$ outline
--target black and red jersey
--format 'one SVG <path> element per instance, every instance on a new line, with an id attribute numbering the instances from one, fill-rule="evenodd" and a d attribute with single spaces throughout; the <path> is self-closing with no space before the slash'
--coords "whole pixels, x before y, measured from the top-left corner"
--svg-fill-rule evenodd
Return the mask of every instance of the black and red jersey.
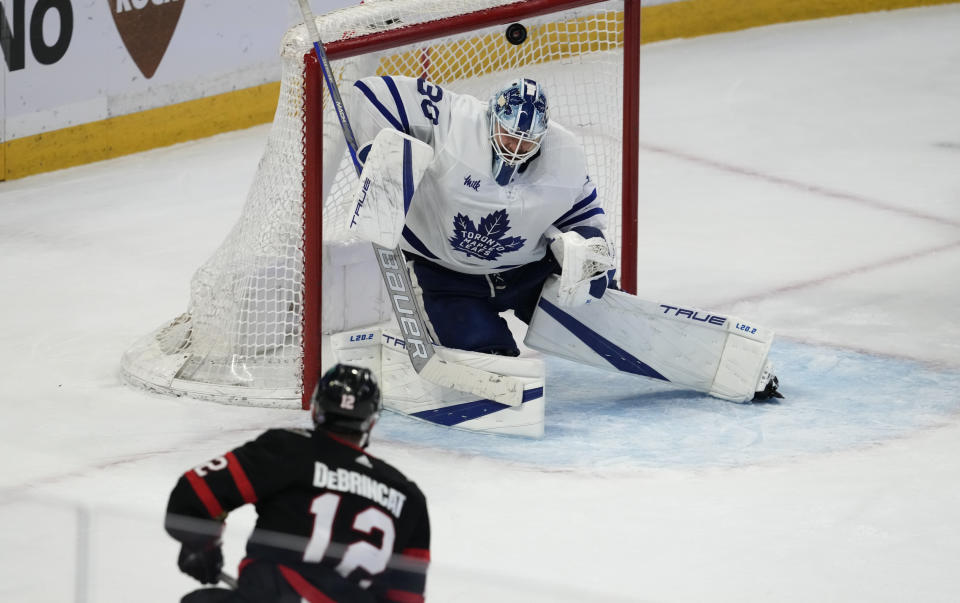
<path id="1" fill-rule="evenodd" d="M 167 532 L 184 543 L 212 541 L 211 530 L 195 530 L 190 523 L 198 518 L 222 521 L 230 511 L 245 504 L 255 504 L 258 516 L 255 528 L 247 544 L 247 559 L 241 564 L 267 562 L 276 564 L 287 582 L 308 601 L 329 601 L 331 592 L 354 592 L 357 600 L 422 602 L 429 556 L 430 529 L 425 497 L 418 487 L 394 467 L 325 431 L 274 429 L 230 452 L 184 473 L 171 494 L 167 511 Z"/>

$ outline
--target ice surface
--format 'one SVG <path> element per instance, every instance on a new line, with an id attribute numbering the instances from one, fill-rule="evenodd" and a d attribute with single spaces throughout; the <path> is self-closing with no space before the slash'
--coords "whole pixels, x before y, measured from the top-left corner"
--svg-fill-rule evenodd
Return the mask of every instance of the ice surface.
<path id="1" fill-rule="evenodd" d="M 434 533 L 429 601 L 955 601 L 960 582 L 960 269 L 960 4 L 797 23 L 645 46 L 642 60 L 639 284 L 641 295 L 747 316 L 778 331 L 772 353 L 786 398 L 776 404 L 736 405 L 641 380 L 549 361 L 547 435 L 541 442 L 436 429 L 397 415 L 385 415 L 370 449 L 407 472 L 428 493 Z M 266 126 L 105 162 L 0 184 L 1 395 L 0 601 L 174 601 L 194 584 L 175 569 L 176 545 L 161 530 L 165 500 L 179 473 L 274 426 L 307 425 L 303 412 L 234 407 L 152 395 L 121 384 L 117 362 L 130 342 L 186 308 L 190 274 L 215 248 L 237 217 L 266 136 Z M 254 515 L 246 508 L 232 515 L 225 541 L 228 564 L 235 568 Z"/>

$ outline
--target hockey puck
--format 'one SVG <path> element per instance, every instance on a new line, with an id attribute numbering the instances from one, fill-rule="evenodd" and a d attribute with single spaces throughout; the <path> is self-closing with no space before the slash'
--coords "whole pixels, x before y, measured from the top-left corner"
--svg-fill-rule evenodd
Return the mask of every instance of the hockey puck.
<path id="1" fill-rule="evenodd" d="M 521 23 L 511 23 L 506 30 L 505 35 L 508 42 L 514 45 L 520 45 L 527 39 L 527 29 Z"/>

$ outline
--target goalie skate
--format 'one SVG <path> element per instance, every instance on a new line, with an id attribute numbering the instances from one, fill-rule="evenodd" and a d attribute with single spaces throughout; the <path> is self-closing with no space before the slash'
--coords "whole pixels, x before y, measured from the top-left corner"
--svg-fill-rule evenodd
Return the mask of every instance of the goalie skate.
<path id="1" fill-rule="evenodd" d="M 773 399 L 782 399 L 783 395 L 778 391 L 779 385 L 779 381 L 772 371 L 772 363 L 767 361 L 756 387 L 756 391 L 752 401 L 757 402 L 769 401 Z"/>

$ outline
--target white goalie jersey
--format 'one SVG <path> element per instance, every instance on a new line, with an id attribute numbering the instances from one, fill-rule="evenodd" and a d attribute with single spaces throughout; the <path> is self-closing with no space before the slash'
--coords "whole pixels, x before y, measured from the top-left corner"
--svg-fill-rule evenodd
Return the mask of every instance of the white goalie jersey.
<path id="1" fill-rule="evenodd" d="M 405 200 L 406 217 L 400 245 L 405 252 L 415 254 L 456 272 L 471 274 L 488 274 L 508 270 L 544 258 L 549 242 L 543 235 L 553 226 L 564 232 L 578 226 L 605 227 L 606 218 L 588 174 L 583 150 L 572 133 L 553 121 L 542 142 L 538 156 L 521 169 L 511 185 L 499 186 L 492 176 L 493 149 L 490 140 L 486 103 L 468 95 L 460 95 L 423 80 L 398 76 L 374 76 L 356 81 L 348 96 L 349 112 L 362 159 L 366 156 L 366 147 L 383 128 L 393 128 L 429 144 L 434 150 L 434 157 L 411 199 Z"/>

